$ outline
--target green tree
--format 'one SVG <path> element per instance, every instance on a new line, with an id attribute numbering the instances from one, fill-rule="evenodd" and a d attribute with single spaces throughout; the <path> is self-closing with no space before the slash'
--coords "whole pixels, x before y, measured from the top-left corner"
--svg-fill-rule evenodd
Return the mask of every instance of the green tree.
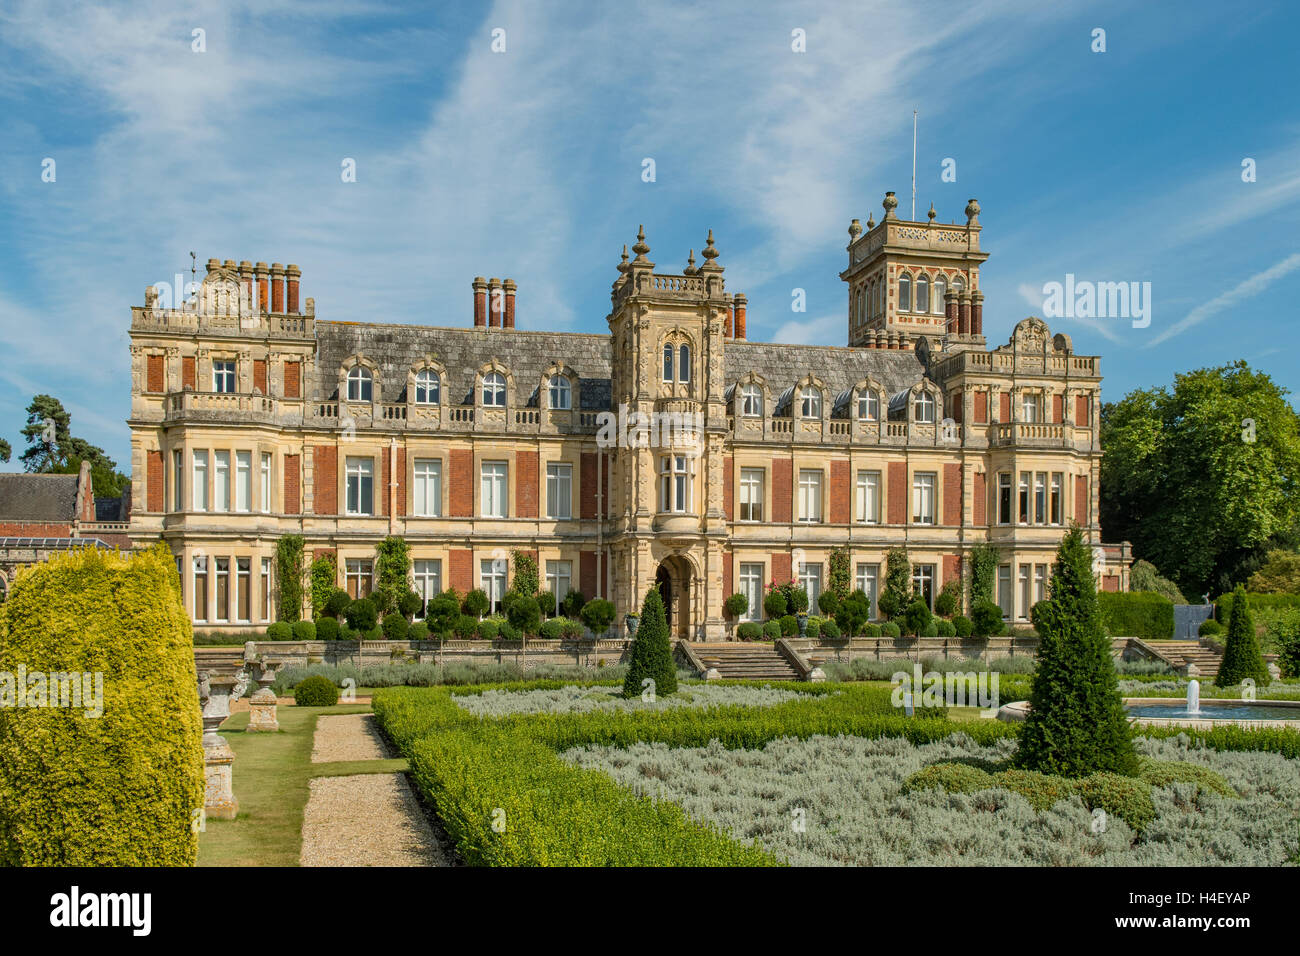
<path id="1" fill-rule="evenodd" d="M 828 593 L 833 594 L 837 600 L 837 604 L 849 595 L 851 582 L 850 555 L 848 549 L 841 547 L 833 548 L 829 555 Z"/>
<path id="2" fill-rule="evenodd" d="M 400 599 L 409 589 L 410 563 L 409 548 L 406 541 L 400 536 L 391 535 L 382 540 L 376 547 L 376 586 L 371 596 L 381 613 L 386 614 L 397 609 Z"/>
<path id="3" fill-rule="evenodd" d="M 983 542 L 973 546 L 967 553 L 967 561 L 970 571 L 970 605 L 972 609 L 980 602 L 995 603 L 994 592 L 994 583 L 997 568 L 1001 561 L 1001 550 L 994 544 Z"/>
<path id="4" fill-rule="evenodd" d="M 4 462 L 6 463 L 10 461 L 12 450 L 10 443 L 4 439 L 0 439 L 0 462 Z"/>
<path id="5" fill-rule="evenodd" d="M 878 600 L 878 605 L 882 613 L 889 618 L 893 618 L 903 613 L 910 601 L 912 584 L 910 559 L 906 550 L 902 548 L 895 548 L 888 551 L 886 558 L 886 572 L 884 588 Z"/>
<path id="6" fill-rule="evenodd" d="M 1294 539 L 1300 515 L 1300 418 L 1287 400 L 1288 390 L 1241 361 L 1178 375 L 1172 387 L 1133 391 L 1117 404 L 1103 407 L 1100 440 L 1106 452 L 1101 465 L 1101 524 L 1108 540 L 1131 540 L 1137 553 L 1165 571 L 1186 595 L 1228 590 L 1245 579 L 1260 565 L 1267 550 Z"/>
<path id="7" fill-rule="evenodd" d="M 1138 762 L 1120 693 L 1109 640 L 1103 628 L 1092 570 L 1092 557 L 1077 524 L 1070 527 L 1059 548 L 1050 587 L 1050 597 L 1036 613 L 1040 641 L 1029 714 L 1021 734 L 1016 759 L 1021 768 L 1070 777 L 1080 777 L 1103 771 L 1133 776 L 1138 770 Z"/>
<path id="8" fill-rule="evenodd" d="M 327 613 L 326 607 L 336 588 L 337 574 L 337 560 L 334 551 L 326 551 L 316 556 L 310 565 L 311 599 L 313 618 L 318 619 Z"/>
<path id="9" fill-rule="evenodd" d="M 278 591 L 277 620 L 292 623 L 301 619 L 304 592 L 303 581 L 304 572 L 303 565 L 304 540 L 301 535 L 291 534 L 281 537 L 277 543 L 276 564 Z"/>
<path id="10" fill-rule="evenodd" d="M 28 406 L 26 423 L 21 433 L 29 447 L 19 456 L 25 470 L 32 473 L 77 474 L 83 461 L 90 462 L 93 493 L 98 497 L 111 498 L 121 496 L 129 481 L 128 477 L 117 470 L 117 465 L 101 448 L 71 434 L 71 416 L 56 397 L 42 394 L 35 396 Z M 0 451 L 9 450 L 6 442 Z M 0 456 L 7 462 L 9 455 Z"/>
<path id="11" fill-rule="evenodd" d="M 1153 592 L 1166 598 L 1175 604 L 1184 604 L 1188 603 L 1177 585 L 1169 579 L 1159 574 L 1158 569 L 1148 561 L 1138 560 L 1131 566 L 1129 590 L 1136 592 Z"/>
<path id="12" fill-rule="evenodd" d="M 861 589 L 853 591 L 837 606 L 834 617 L 842 633 L 849 638 L 860 635 L 870 616 L 870 601 Z"/>
<path id="13" fill-rule="evenodd" d="M 514 574 L 511 585 L 512 589 L 523 596 L 530 597 L 537 595 L 539 588 L 538 564 L 536 559 L 530 551 L 513 551 L 514 567 Z"/>
<path id="14" fill-rule="evenodd" d="M 1247 586 L 1248 591 L 1256 593 L 1300 593 L 1300 553 L 1279 549 L 1268 551 L 1264 564 L 1249 579 Z"/>
<path id="15" fill-rule="evenodd" d="M 677 678 L 664 607 L 657 587 L 651 587 L 647 592 L 642 607 L 639 626 L 631 650 L 628 672 L 625 678 L 624 696 L 628 698 L 639 697 L 643 691 L 642 682 L 648 678 L 653 680 L 654 693 L 659 696 L 675 693 L 677 689 Z"/>
<path id="16" fill-rule="evenodd" d="M 1249 677 L 1262 686 L 1271 682 L 1260 651 L 1245 589 L 1238 584 L 1233 593 L 1227 636 L 1224 652 L 1214 683 L 1220 687 L 1236 686 Z"/>

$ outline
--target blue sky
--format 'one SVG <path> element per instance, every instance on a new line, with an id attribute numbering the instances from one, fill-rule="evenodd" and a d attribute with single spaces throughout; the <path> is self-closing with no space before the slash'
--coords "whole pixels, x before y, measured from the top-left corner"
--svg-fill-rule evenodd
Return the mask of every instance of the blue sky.
<path id="1" fill-rule="evenodd" d="M 986 337 L 1001 344 L 1019 318 L 1042 313 L 1043 283 L 1077 278 L 1152 283 L 1152 321 L 1048 319 L 1083 352 L 1103 355 L 1105 398 L 1170 381 L 1176 372 L 1241 357 L 1295 391 L 1300 291 L 1300 118 L 1295 107 L 1297 14 L 1285 4 L 1151 3 L 569 3 L 507 2 L 421 7 L 404 4 L 263 2 L 93 4 L 19 1 L 0 4 L 0 217 L 0 432 L 18 451 L 24 408 L 36 392 L 57 394 L 73 413 L 73 429 L 128 465 L 128 308 L 143 303 L 145 287 L 212 257 L 297 263 L 321 319 L 469 325 L 473 275 L 515 278 L 521 327 L 604 332 L 615 263 L 642 223 L 660 271 L 679 271 L 712 227 L 730 290 L 748 294 L 751 339 L 845 344 L 846 291 L 840 279 L 850 218 L 879 217 L 886 189 L 910 211 L 912 108 L 919 109 L 917 211 L 960 222 L 969 196 L 982 203 Z M 943 159 L 957 160 L 957 182 L 940 182 Z M 357 182 L 340 181 L 343 158 L 356 160 Z M 794 288 L 806 290 L 807 313 L 791 313 Z M 1255 159 L 1258 181 L 1242 182 L 1241 161 Z M 1093 29 L 1106 30 L 1106 52 L 1091 51 Z M 44 158 L 56 160 L 56 182 L 41 181 Z M 656 160 L 656 182 L 641 181 L 645 157 Z M 791 51 L 793 29 L 806 31 L 806 52 Z M 505 29 L 505 53 L 491 51 L 493 29 Z M 192 51 L 193 29 L 205 30 L 206 52 Z"/>

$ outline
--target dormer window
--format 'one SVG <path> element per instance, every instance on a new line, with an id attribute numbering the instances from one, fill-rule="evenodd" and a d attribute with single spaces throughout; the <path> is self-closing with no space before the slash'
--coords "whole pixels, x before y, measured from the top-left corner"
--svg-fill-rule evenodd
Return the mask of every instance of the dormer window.
<path id="1" fill-rule="evenodd" d="M 423 369 L 416 375 L 415 388 L 415 400 L 417 404 L 438 404 L 440 400 L 440 377 L 434 369 Z"/>
<path id="2" fill-rule="evenodd" d="M 556 410 L 569 410 L 571 406 L 571 386 L 567 377 L 557 374 L 550 378 L 548 387 L 550 408 Z"/>
<path id="3" fill-rule="evenodd" d="M 504 376 L 497 372 L 492 372 L 483 376 L 482 383 L 482 406 L 504 407 L 506 403 L 506 384 Z"/>
<path id="4" fill-rule="evenodd" d="M 741 412 L 743 417 L 761 417 L 763 412 L 762 390 L 759 386 L 751 384 L 742 387 L 741 393 L 742 405 Z"/>
<path id="5" fill-rule="evenodd" d="M 859 394 L 858 399 L 858 419 L 876 422 L 879 418 L 879 397 L 874 391 L 866 391 Z"/>
<path id="6" fill-rule="evenodd" d="M 935 423 L 935 400 L 928 392 L 922 392 L 917 397 L 914 403 L 914 420 L 919 423 Z"/>
<path id="7" fill-rule="evenodd" d="M 373 376 L 369 369 L 358 365 L 349 370 L 347 378 L 347 400 L 351 402 L 372 402 L 373 388 Z"/>
<path id="8" fill-rule="evenodd" d="M 930 290 L 928 277 L 922 276 L 917 279 L 916 286 L 916 312 L 925 313 L 930 311 Z"/>
<path id="9" fill-rule="evenodd" d="M 899 311 L 906 312 L 910 312 L 912 308 L 912 286 L 910 278 L 905 275 L 899 278 Z"/>
<path id="10" fill-rule="evenodd" d="M 820 390 L 813 386 L 806 386 L 801 393 L 801 418 L 820 418 L 822 399 Z"/>

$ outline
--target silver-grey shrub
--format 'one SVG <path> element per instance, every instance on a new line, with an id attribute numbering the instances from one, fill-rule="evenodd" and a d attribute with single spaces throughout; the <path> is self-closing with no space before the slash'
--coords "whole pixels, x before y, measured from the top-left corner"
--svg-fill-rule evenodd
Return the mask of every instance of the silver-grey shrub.
<path id="1" fill-rule="evenodd" d="M 544 713 L 589 713 L 597 711 L 629 712 L 633 711 L 732 706 L 761 707 L 772 706 L 798 697 L 797 692 L 769 687 L 727 686 L 692 684 L 682 686 L 679 694 L 657 697 L 653 703 L 636 698 L 627 699 L 616 695 L 613 688 L 568 686 L 556 689 L 517 691 L 491 690 L 478 694 L 457 695 L 452 698 L 460 707 L 478 716 L 497 717 Z"/>

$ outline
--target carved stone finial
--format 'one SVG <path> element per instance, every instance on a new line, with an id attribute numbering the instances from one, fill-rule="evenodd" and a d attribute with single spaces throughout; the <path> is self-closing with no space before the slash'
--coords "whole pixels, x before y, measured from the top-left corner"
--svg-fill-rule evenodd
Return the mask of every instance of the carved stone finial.
<path id="1" fill-rule="evenodd" d="M 687 266 L 684 270 L 684 275 L 694 275 L 698 271 L 695 265 L 694 251 L 691 249 L 688 256 L 688 262 Z"/>
<path id="2" fill-rule="evenodd" d="M 862 227 L 859 219 L 855 218 L 851 221 L 848 232 L 852 241 L 856 240 L 862 233 Z"/>
<path id="3" fill-rule="evenodd" d="M 932 202 L 927 214 L 927 215 L 930 222 L 933 223 L 937 215 L 937 213 Z"/>
<path id="4" fill-rule="evenodd" d="M 646 254 L 651 250 L 646 242 L 643 225 L 639 227 L 637 241 L 632 247 L 632 251 L 636 253 L 636 258 L 634 261 L 641 262 L 645 261 Z"/>
<path id="5" fill-rule="evenodd" d="M 706 261 L 704 265 L 699 268 L 699 272 L 710 272 L 715 273 L 723 271 L 723 267 L 716 262 L 719 253 L 714 244 L 713 232 L 709 228 L 705 247 L 702 251 L 702 255 Z"/>
<path id="6" fill-rule="evenodd" d="M 965 208 L 965 212 L 968 223 L 978 222 L 978 216 L 981 210 L 977 199 L 971 198 Z"/>
<path id="7" fill-rule="evenodd" d="M 897 218 L 895 213 L 898 203 L 895 193 L 889 190 L 885 195 L 882 205 L 885 211 L 885 219 L 890 219 Z"/>
<path id="8" fill-rule="evenodd" d="M 876 224 L 874 218 L 874 214 L 870 214 L 867 222 L 866 229 L 869 231 L 874 228 Z"/>
<path id="9" fill-rule="evenodd" d="M 621 273 L 626 273 L 629 269 L 627 245 L 625 243 L 622 248 L 621 260 L 617 267 L 617 271 Z"/>

